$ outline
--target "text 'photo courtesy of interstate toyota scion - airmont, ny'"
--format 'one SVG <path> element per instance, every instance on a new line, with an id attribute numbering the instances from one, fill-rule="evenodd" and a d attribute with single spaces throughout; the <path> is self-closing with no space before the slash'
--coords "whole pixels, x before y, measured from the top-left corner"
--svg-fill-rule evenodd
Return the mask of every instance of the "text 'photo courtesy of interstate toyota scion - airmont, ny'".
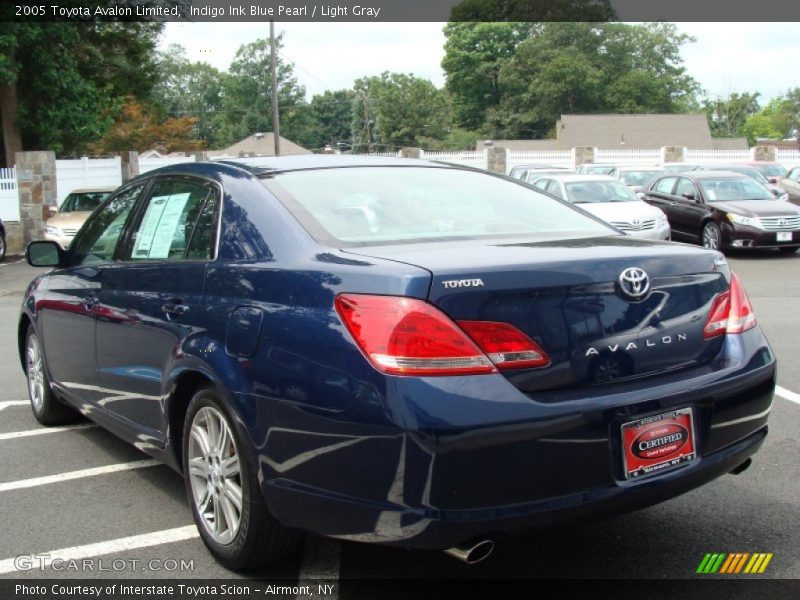
<path id="1" fill-rule="evenodd" d="M 27 250 L 31 265 L 52 267 L 28 285 L 18 323 L 18 347 L 35 417 L 45 425 L 63 424 L 80 412 L 183 474 L 194 520 L 206 546 L 222 564 L 244 570 L 276 561 L 296 551 L 304 531 L 353 541 L 446 551 L 470 563 L 489 556 L 496 541 L 547 526 L 625 512 L 666 500 L 745 467 L 765 440 L 777 365 L 741 282 L 719 250 L 629 236 L 579 207 L 510 177 L 441 163 L 395 158 L 311 155 L 277 158 L 244 158 L 166 166 L 129 180 L 101 203 L 65 251 L 56 241 L 32 241 Z"/>

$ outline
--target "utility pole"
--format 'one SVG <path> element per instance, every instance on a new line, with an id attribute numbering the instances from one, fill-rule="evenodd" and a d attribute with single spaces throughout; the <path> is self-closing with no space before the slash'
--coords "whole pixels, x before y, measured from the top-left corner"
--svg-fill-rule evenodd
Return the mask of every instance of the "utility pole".
<path id="1" fill-rule="evenodd" d="M 367 146 L 367 151 L 369 155 L 372 151 L 372 145 L 371 140 L 370 125 L 368 103 L 368 99 L 366 95 L 363 96 L 364 120 L 365 126 L 364 131 L 365 139 Z"/>
<path id="2" fill-rule="evenodd" d="M 271 59 L 271 72 L 272 104 L 273 133 L 274 141 L 274 152 L 275 156 L 280 156 L 280 128 L 278 102 L 277 62 L 277 54 L 274 30 L 274 21 L 270 20 L 270 37 Z"/>

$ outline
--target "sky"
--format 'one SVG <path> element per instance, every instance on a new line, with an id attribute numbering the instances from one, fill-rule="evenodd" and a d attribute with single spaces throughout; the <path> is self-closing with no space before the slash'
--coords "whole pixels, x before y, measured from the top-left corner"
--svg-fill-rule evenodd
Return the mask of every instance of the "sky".
<path id="1" fill-rule="evenodd" d="M 408 73 L 431 80 L 438 87 L 444 86 L 444 75 L 440 66 L 444 53 L 443 23 L 276 23 L 276 32 L 284 32 L 283 56 L 295 64 L 295 76 L 306 89 L 308 97 L 327 91 L 351 87 L 355 79 L 388 71 Z M 800 37 L 795 23 L 678 23 L 679 29 L 698 40 L 683 47 L 682 54 L 686 68 L 712 98 L 728 96 L 731 92 L 760 91 L 762 104 L 793 87 L 800 87 L 796 58 L 800 53 Z M 269 35 L 269 23 L 167 23 L 161 39 L 162 48 L 174 43 L 185 46 L 189 59 L 205 61 L 222 70 L 227 69 L 239 46 Z"/>

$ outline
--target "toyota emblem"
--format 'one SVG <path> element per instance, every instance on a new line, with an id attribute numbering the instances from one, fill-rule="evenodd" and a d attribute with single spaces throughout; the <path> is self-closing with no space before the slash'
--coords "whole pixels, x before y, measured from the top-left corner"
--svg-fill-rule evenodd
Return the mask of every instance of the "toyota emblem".
<path id="1" fill-rule="evenodd" d="M 788 220 L 785 218 L 780 218 L 778 221 L 779 226 L 782 227 L 787 227 L 788 225 Z"/>
<path id="2" fill-rule="evenodd" d="M 630 267 L 623 270 L 619 277 L 620 288 L 624 296 L 637 300 L 646 296 L 650 289 L 650 281 L 648 275 L 643 269 L 636 267 Z"/>

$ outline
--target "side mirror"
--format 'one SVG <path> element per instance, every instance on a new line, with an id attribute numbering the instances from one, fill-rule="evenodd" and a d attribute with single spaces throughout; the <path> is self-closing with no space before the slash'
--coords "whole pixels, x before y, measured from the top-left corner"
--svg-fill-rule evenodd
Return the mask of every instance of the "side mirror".
<path id="1" fill-rule="evenodd" d="M 682 194 L 682 197 L 686 198 L 688 200 L 696 200 L 696 197 L 694 193 L 692 192 L 686 192 Z"/>
<path id="2" fill-rule="evenodd" d="M 43 240 L 41 241 L 34 241 L 29 243 L 26 250 L 26 255 L 27 261 L 31 266 L 38 267 L 56 267 L 62 264 L 63 256 L 63 251 L 55 241 Z"/>
<path id="3" fill-rule="evenodd" d="M 640 192 L 636 192 L 636 196 L 641 200 L 642 200 L 646 197 L 646 193 L 642 191 L 638 191 Z"/>
<path id="4" fill-rule="evenodd" d="M 51 205 L 49 206 L 48 207 L 48 213 L 47 218 L 51 218 L 57 214 L 58 213 L 58 209 L 55 205 Z"/>

